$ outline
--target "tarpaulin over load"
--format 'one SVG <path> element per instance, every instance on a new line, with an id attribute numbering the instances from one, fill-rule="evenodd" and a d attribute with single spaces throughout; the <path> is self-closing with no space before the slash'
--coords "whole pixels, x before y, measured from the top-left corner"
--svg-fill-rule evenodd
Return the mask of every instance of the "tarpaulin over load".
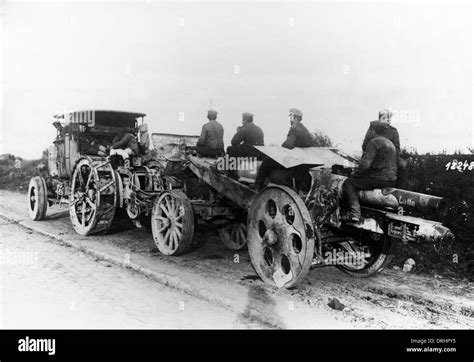
<path id="1" fill-rule="evenodd" d="M 178 134 L 158 133 L 152 133 L 152 141 L 154 149 L 158 152 L 158 157 L 164 159 L 172 157 L 179 153 L 183 148 L 190 147 L 195 147 L 199 138 L 199 135 L 182 135 Z"/>
<path id="2" fill-rule="evenodd" d="M 341 165 L 345 167 L 355 167 L 355 159 L 345 154 L 341 151 L 335 148 L 319 147 L 297 148 L 289 149 L 279 146 L 254 146 L 254 147 L 286 168 L 303 165 L 331 167 L 334 165 Z"/>

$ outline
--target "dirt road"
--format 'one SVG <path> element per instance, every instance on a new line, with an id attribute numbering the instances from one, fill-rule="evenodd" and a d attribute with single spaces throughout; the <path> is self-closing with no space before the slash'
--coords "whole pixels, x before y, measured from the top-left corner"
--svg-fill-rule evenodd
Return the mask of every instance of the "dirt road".
<path id="1" fill-rule="evenodd" d="M 95 260 L 74 249 L 58 245 L 43 235 L 26 230 L 22 227 L 2 219 L 0 223 L 0 242 L 3 262 L 1 268 L 2 309 L 1 328 L 40 328 L 232 328 L 237 325 L 238 315 L 210 303 L 164 286 L 139 274 L 104 261 Z"/>
<path id="2" fill-rule="evenodd" d="M 274 328 L 474 328 L 474 294 L 471 282 L 406 274 L 397 270 L 388 270 L 373 278 L 359 279 L 347 275 L 332 267 L 312 270 L 302 285 L 296 290 L 281 290 L 266 285 L 254 274 L 247 251 L 235 252 L 225 249 L 214 230 L 203 227 L 194 237 L 203 245 L 190 253 L 179 257 L 165 257 L 158 252 L 149 233 L 140 229 L 117 229 L 105 236 L 82 237 L 75 233 L 70 223 L 66 208 L 54 207 L 48 210 L 47 220 L 40 222 L 29 221 L 25 203 L 25 195 L 0 190 L 0 203 L 2 250 L 37 251 L 38 266 L 34 273 L 24 270 L 11 274 L 3 273 L 2 289 L 16 298 L 2 296 L 3 325 L 19 327 L 15 318 L 6 317 L 5 308 L 12 308 L 13 300 L 20 301 L 43 279 L 53 287 L 59 277 L 58 288 L 48 291 L 40 286 L 30 297 L 39 300 L 50 297 L 62 304 L 63 315 L 68 315 L 68 308 L 84 308 L 66 322 L 71 329 L 79 325 L 93 328 L 99 325 L 95 318 L 99 315 L 104 315 L 100 322 L 113 329 L 129 322 L 139 328 L 167 326 L 175 327 Z M 331 309 L 327 302 L 335 296 L 346 306 L 342 311 Z M 189 307 L 189 317 L 180 318 L 184 315 L 175 301 L 182 301 Z M 192 313 L 198 314 L 207 311 L 206 322 L 195 320 Z M 26 281 L 25 289 L 14 283 L 17 277 Z M 97 313 L 99 301 L 105 302 L 101 307 L 110 313 Z M 161 302 L 169 318 L 160 317 Z M 64 289 L 64 298 L 55 297 Z M 16 307 L 19 315 L 23 308 Z"/>

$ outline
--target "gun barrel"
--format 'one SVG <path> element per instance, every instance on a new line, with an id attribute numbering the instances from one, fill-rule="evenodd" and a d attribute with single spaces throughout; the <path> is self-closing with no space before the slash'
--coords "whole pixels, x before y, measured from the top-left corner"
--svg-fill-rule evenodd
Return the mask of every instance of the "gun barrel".
<path id="1" fill-rule="evenodd" d="M 361 204 L 376 207 L 390 208 L 396 210 L 402 208 L 407 211 L 415 211 L 423 213 L 429 213 L 443 216 L 447 214 L 448 205 L 444 198 L 429 195 L 400 189 L 394 188 L 385 188 L 363 191 L 359 191 L 359 197 Z M 345 176 L 337 175 L 330 173 L 330 170 L 322 169 L 313 169 L 312 172 L 313 181 L 330 189 L 337 189 L 340 195 L 342 195 L 342 185 L 346 178 Z"/>
<path id="2" fill-rule="evenodd" d="M 425 213 L 432 213 L 443 216 L 446 215 L 448 207 L 446 202 L 443 198 L 409 191 L 395 188 L 386 188 L 359 192 L 359 197 L 362 204 L 381 207 L 388 207 L 396 209 L 403 208 L 404 210 L 415 211 Z"/>

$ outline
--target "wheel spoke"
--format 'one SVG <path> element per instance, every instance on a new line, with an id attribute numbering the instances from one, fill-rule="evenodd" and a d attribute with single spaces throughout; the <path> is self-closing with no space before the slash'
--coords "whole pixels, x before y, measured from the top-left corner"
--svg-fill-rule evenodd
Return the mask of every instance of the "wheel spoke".
<path id="1" fill-rule="evenodd" d="M 168 196 L 165 196 L 165 202 L 168 213 L 167 216 L 169 217 L 172 213 L 172 208 L 170 204 L 170 201 Z"/>
<path id="2" fill-rule="evenodd" d="M 171 228 L 170 237 L 170 241 L 171 239 L 170 245 L 170 249 L 173 250 L 176 248 L 176 242 L 175 240 L 176 236 L 173 230 Z"/>
<path id="3" fill-rule="evenodd" d="M 82 204 L 81 217 L 82 215 L 81 222 L 82 226 L 85 227 L 85 205 L 83 202 Z"/>
<path id="4" fill-rule="evenodd" d="M 243 245 L 246 241 L 246 237 L 244 228 L 240 228 L 239 232 L 240 238 L 239 244 Z"/>
<path id="5" fill-rule="evenodd" d="M 92 209 L 93 208 L 95 207 L 95 205 L 87 196 L 86 199 L 86 203 L 90 205 Z"/>
<path id="6" fill-rule="evenodd" d="M 235 227 L 234 228 L 232 224 L 231 226 L 230 239 L 232 241 L 236 240 L 235 239 L 236 230 Z"/>
<path id="7" fill-rule="evenodd" d="M 157 231 L 158 233 L 162 233 L 165 229 L 166 231 L 167 225 L 163 223 L 160 223 L 160 226 Z"/>
<path id="8" fill-rule="evenodd" d="M 175 233 L 178 241 L 178 243 L 180 239 L 181 240 L 182 235 L 180 230 L 177 228 L 175 228 Z"/>
<path id="9" fill-rule="evenodd" d="M 175 199 L 171 197 L 170 198 L 170 212 L 173 216 L 177 216 L 177 203 Z"/>
<path id="10" fill-rule="evenodd" d="M 164 206 L 166 205 L 160 204 L 160 207 L 163 211 L 169 220 L 170 216 L 171 217 L 169 212 L 167 208 Z"/>
<path id="11" fill-rule="evenodd" d="M 168 228 L 164 237 L 164 243 L 167 245 L 169 245 L 170 229 Z"/>
<path id="12" fill-rule="evenodd" d="M 85 186 L 85 190 L 87 190 L 89 186 L 89 184 L 91 180 L 93 173 L 92 167 L 91 169 Z"/>
<path id="13" fill-rule="evenodd" d="M 74 199 L 72 202 L 71 200 L 70 206 L 74 206 L 80 201 L 82 200 L 79 198 Z"/>

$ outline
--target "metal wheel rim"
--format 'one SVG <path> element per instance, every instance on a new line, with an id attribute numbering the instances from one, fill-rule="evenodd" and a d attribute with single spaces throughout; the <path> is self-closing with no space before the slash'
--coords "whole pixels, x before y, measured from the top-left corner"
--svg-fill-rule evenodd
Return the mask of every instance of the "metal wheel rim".
<path id="1" fill-rule="evenodd" d="M 76 172 L 74 172 L 71 188 L 71 195 L 72 199 L 70 202 L 70 213 L 71 217 L 76 219 L 81 228 L 80 233 L 87 233 L 95 226 L 97 207 L 100 203 L 100 193 L 96 193 L 94 202 L 91 200 L 87 188 L 91 185 L 91 181 L 98 182 L 98 178 L 97 171 L 91 166 L 89 162 L 83 160 L 77 165 Z M 82 191 L 76 190 L 79 185 L 77 185 L 78 181 L 78 176 L 84 166 L 88 167 L 90 170 L 88 178 L 84 187 L 85 187 L 86 191 Z M 87 211 L 87 206 L 90 209 Z M 86 211 L 89 214 L 86 216 Z"/>
<path id="2" fill-rule="evenodd" d="M 69 206 L 70 217 L 74 228 L 80 235 L 87 235 L 107 230 L 111 225 L 114 219 L 117 202 L 117 175 L 108 162 L 103 159 L 97 159 L 85 158 L 78 163 L 73 174 L 71 185 L 71 190 Z M 81 185 L 81 169 L 84 165 L 88 167 L 90 171 L 85 182 Z M 90 196 L 89 190 L 95 190 L 93 201 Z M 100 170 L 102 176 L 98 175 Z M 108 194 L 107 190 L 112 190 Z"/>
<path id="3" fill-rule="evenodd" d="M 375 250 L 371 249 L 369 245 L 368 249 L 371 255 L 368 257 L 366 261 L 358 265 L 349 264 L 345 263 L 339 265 L 340 268 L 346 270 L 350 272 L 355 272 L 355 273 L 363 271 L 368 268 L 376 264 L 382 264 L 388 254 L 382 252 L 383 246 L 385 235 L 381 236 L 382 240 L 378 241 L 372 240 L 372 243 L 377 242 L 381 245 L 377 245 Z M 354 249 L 354 245 L 350 246 Z M 362 245 L 359 249 L 362 249 Z M 356 248 L 358 247 L 356 244 Z"/>
<path id="4" fill-rule="evenodd" d="M 292 189 L 282 186 L 272 186 L 263 190 L 253 203 L 249 214 L 248 225 L 248 246 L 253 266 L 261 278 L 266 282 L 281 287 L 291 288 L 302 281 L 310 268 L 314 250 L 314 234 L 311 217 L 301 198 Z M 273 244 L 269 243 L 269 235 L 274 237 Z"/>
<path id="5" fill-rule="evenodd" d="M 30 209 L 33 213 L 36 209 L 38 204 L 37 205 L 37 200 L 36 191 L 35 193 L 36 188 L 33 184 L 30 188 L 29 195 L 29 201 Z"/>

